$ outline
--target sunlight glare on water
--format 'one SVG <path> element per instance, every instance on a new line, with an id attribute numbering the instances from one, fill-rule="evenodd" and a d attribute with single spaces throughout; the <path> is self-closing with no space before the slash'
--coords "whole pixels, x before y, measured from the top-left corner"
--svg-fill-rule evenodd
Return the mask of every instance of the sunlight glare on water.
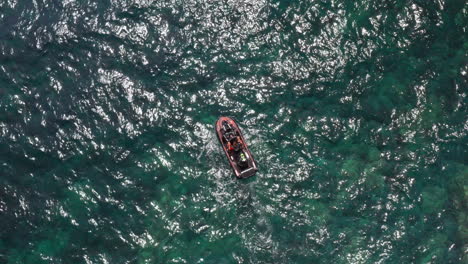
<path id="1" fill-rule="evenodd" d="M 467 8 L 464 0 L 403 1 L 245 1 L 241 0 L 151 1 L 4 1 L 0 1 L 0 227 L 0 263 L 367 263 L 466 263 L 467 259 L 467 106 Z M 239 180 L 234 177 L 215 135 L 214 124 L 219 116 L 232 116 L 238 123 L 260 168 L 253 178 Z"/>

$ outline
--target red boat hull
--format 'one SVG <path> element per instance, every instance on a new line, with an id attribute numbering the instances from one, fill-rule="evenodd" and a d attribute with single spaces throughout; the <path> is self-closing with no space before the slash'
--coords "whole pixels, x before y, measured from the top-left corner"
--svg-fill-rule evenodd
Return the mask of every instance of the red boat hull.
<path id="1" fill-rule="evenodd" d="M 238 126 L 232 118 L 226 117 L 220 117 L 216 123 L 215 127 L 218 139 L 220 142 L 231 166 L 234 171 L 235 175 L 239 178 L 247 178 L 252 176 L 259 170 L 253 156 L 248 148 L 243 136 Z M 223 123 L 226 125 L 225 121 L 227 123 L 241 142 L 241 147 L 239 151 L 235 153 L 233 150 L 229 150 L 228 144 L 228 140 L 226 138 Z M 246 158 L 246 164 L 244 167 L 240 166 L 235 157 L 237 153 L 243 153 Z"/>

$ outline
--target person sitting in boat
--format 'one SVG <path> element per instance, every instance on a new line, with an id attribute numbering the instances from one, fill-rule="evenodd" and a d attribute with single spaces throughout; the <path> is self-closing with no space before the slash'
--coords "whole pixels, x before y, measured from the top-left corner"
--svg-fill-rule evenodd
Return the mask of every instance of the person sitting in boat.
<path id="1" fill-rule="evenodd" d="M 239 151 L 242 149 L 242 141 L 241 141 L 239 136 L 236 136 L 234 140 L 233 147 L 234 147 L 234 151 L 238 152 Z"/>
<path id="2" fill-rule="evenodd" d="M 233 143 L 232 145 L 231 142 L 228 142 L 227 145 L 228 151 L 234 151 Z"/>
<path id="3" fill-rule="evenodd" d="M 246 168 L 248 164 L 247 161 L 247 159 L 244 153 L 242 151 L 239 156 L 239 160 L 238 163 L 239 167 L 244 168 Z"/>
<path id="4" fill-rule="evenodd" d="M 229 151 L 233 151 L 238 152 L 241 148 L 241 143 L 239 137 L 236 137 L 234 138 L 227 144 L 228 148 Z"/>
<path id="5" fill-rule="evenodd" d="M 241 148 L 241 144 L 239 139 L 237 136 L 237 138 L 233 145 L 234 149 L 234 151 L 238 152 Z"/>

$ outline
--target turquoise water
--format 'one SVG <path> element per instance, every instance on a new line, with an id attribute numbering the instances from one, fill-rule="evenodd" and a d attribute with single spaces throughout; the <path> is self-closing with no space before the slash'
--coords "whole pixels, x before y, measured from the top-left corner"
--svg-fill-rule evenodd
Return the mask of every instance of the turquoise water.
<path id="1" fill-rule="evenodd" d="M 2 1 L 0 10 L 0 263 L 379 263 L 467 263 L 468 242 L 467 92 L 468 6 L 463 0 L 387 1 L 267 1 L 219 0 L 179 1 Z M 256 176 L 246 180 L 236 180 L 214 134 L 214 122 L 222 115 L 231 116 L 238 122 L 260 167 Z"/>

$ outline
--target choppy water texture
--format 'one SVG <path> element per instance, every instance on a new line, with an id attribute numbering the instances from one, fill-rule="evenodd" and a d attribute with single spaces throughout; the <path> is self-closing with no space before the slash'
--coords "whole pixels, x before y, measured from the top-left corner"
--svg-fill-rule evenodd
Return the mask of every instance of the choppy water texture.
<path id="1" fill-rule="evenodd" d="M 167 0 L 153 1 L 32 1 L 0 0 L 0 263 L 422 263 L 467 263 L 468 245 L 467 89 L 468 7 L 464 0 L 365 1 Z M 220 115 L 232 116 L 241 126 L 261 169 L 257 175 L 247 180 L 236 180 L 213 132 L 214 123 Z"/>

